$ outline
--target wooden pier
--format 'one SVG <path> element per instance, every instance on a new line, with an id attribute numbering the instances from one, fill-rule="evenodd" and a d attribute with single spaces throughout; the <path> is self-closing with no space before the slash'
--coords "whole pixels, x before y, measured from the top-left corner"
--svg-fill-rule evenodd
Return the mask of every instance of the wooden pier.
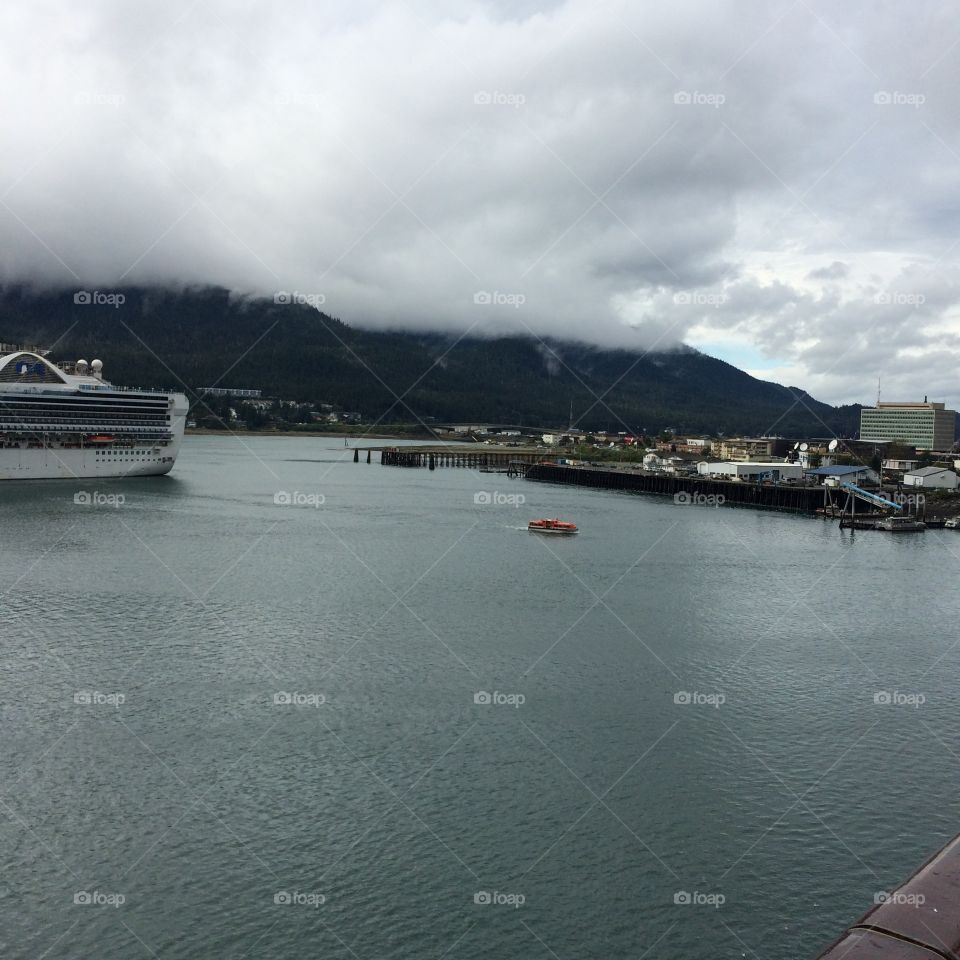
<path id="1" fill-rule="evenodd" d="M 749 507 L 820 516 L 826 519 L 838 520 L 841 528 L 873 529 L 876 521 L 889 514 L 872 510 L 860 514 L 852 513 L 832 500 L 836 490 L 823 485 L 717 480 L 700 477 L 648 472 L 632 465 L 616 464 L 560 464 L 545 460 L 543 450 L 527 448 L 492 448 L 481 445 L 466 446 L 400 447 L 369 448 L 380 452 L 382 465 L 435 469 L 457 467 L 524 477 L 533 481 L 669 496 L 685 495 L 689 498 L 686 502 Z M 945 521 L 943 517 L 928 518 L 919 511 L 929 528 L 942 528 Z"/>
<path id="2" fill-rule="evenodd" d="M 528 480 L 652 494 L 666 496 L 686 495 L 691 503 L 704 502 L 752 507 L 813 515 L 818 508 L 824 506 L 825 496 L 823 486 L 800 486 L 781 484 L 712 480 L 697 476 L 683 476 L 646 472 L 639 470 L 537 463 L 528 468 L 525 475 Z M 713 497 L 713 501 L 699 500 Z"/>
<path id="3" fill-rule="evenodd" d="M 518 449 L 492 449 L 481 446 L 461 447 L 439 447 L 403 447 L 381 448 L 381 464 L 390 466 L 413 467 L 425 467 L 431 470 L 449 467 L 483 469 L 523 476 L 531 466 L 543 458 L 542 451 Z"/>

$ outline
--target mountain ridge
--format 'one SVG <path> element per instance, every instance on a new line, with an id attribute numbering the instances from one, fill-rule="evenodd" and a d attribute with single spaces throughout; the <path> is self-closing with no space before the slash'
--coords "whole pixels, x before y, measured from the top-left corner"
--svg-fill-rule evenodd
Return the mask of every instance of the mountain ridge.
<path id="1" fill-rule="evenodd" d="M 307 305 L 236 296 L 220 287 L 185 288 L 133 287 L 111 291 L 124 299 L 120 305 L 74 302 L 75 291 L 37 291 L 17 285 L 0 289 L 0 341 L 53 344 L 52 359 L 104 358 L 107 378 L 121 385 L 153 385 L 161 383 L 191 392 L 213 386 L 262 389 L 265 395 L 310 403 L 325 402 L 362 413 L 367 422 L 429 421 L 514 423 L 548 427 L 568 423 L 572 402 L 575 425 L 583 429 L 653 433 L 670 427 L 680 432 L 798 436 L 854 435 L 859 423 L 859 405 L 836 407 L 817 401 L 807 391 L 756 379 L 728 363 L 686 346 L 654 353 L 597 347 L 583 342 L 525 336 L 463 337 L 442 333 L 362 330 Z"/>

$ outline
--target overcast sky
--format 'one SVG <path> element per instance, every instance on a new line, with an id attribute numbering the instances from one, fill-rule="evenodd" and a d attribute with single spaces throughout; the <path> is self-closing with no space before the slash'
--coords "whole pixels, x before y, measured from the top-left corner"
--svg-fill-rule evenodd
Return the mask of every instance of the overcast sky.
<path id="1" fill-rule="evenodd" d="M 764 378 L 801 386 L 828 402 L 873 402 L 880 374 L 884 399 L 960 399 L 956 373 L 960 352 L 960 129 L 960 20 L 948 2 L 597 2 L 257 2 L 206 0 L 36 0 L 0 7 L 0 85 L 4 118 L 0 156 L 0 280 L 102 290 L 129 283 L 218 283 L 244 293 L 322 295 L 326 312 L 357 326 L 524 332 L 659 349 L 685 341 Z"/>

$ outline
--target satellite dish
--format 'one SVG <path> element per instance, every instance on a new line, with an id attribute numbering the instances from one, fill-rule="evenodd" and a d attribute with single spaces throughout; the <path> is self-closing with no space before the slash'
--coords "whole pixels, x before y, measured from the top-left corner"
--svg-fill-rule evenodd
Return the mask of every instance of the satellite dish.
<path id="1" fill-rule="evenodd" d="M 804 452 L 808 450 L 809 447 L 808 443 L 804 442 L 802 443 L 801 443 L 799 447 L 800 451 Z"/>
<path id="2" fill-rule="evenodd" d="M 793 449 L 795 450 L 799 449 L 800 445 L 800 442 L 798 441 L 794 444 Z"/>
<path id="3" fill-rule="evenodd" d="M 828 448 L 829 451 L 832 452 L 836 450 L 838 446 L 838 440 L 834 439 L 829 443 Z"/>

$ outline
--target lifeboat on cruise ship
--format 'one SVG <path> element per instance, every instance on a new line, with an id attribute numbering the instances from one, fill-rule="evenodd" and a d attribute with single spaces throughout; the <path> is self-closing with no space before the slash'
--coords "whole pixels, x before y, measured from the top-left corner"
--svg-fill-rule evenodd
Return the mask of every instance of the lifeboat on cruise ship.
<path id="1" fill-rule="evenodd" d="M 111 435 L 99 434 L 86 437 L 88 443 L 93 444 L 111 444 L 115 442 L 115 438 Z"/>
<path id="2" fill-rule="evenodd" d="M 534 532 L 556 534 L 574 534 L 578 533 L 578 529 L 577 525 L 571 522 L 564 521 L 555 518 L 551 519 L 537 519 L 528 521 L 528 530 Z"/>

